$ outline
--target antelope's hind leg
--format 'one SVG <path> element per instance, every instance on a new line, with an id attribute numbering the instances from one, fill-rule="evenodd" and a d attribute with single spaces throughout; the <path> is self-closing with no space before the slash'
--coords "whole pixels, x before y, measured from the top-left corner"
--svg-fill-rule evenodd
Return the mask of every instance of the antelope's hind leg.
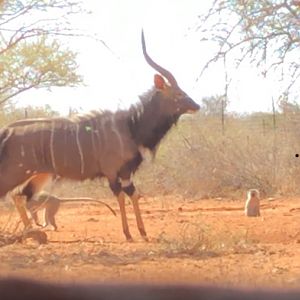
<path id="1" fill-rule="evenodd" d="M 14 195 L 13 198 L 14 203 L 24 225 L 25 229 L 33 228 L 32 227 L 31 221 L 30 221 L 26 212 L 26 203 L 27 197 L 23 195 Z"/>

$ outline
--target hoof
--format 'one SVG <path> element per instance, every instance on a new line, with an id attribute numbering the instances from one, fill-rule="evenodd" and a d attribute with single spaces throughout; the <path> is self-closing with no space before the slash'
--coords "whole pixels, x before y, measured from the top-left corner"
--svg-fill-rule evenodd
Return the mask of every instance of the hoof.
<path id="1" fill-rule="evenodd" d="M 57 227 L 56 229 L 53 225 L 45 225 L 47 226 L 43 226 L 43 229 L 46 231 L 57 231 Z"/>
<path id="2" fill-rule="evenodd" d="M 129 242 L 134 242 L 133 238 L 130 236 L 131 237 L 126 237 L 126 241 Z"/>
<path id="3" fill-rule="evenodd" d="M 143 238 L 145 242 L 149 242 L 149 238 L 146 236 L 142 236 L 142 238 Z"/>

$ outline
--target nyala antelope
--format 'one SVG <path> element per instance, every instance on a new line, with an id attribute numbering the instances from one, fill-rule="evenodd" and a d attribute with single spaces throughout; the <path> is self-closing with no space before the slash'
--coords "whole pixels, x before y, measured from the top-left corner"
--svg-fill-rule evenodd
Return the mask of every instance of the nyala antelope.
<path id="1" fill-rule="evenodd" d="M 249 217 L 256 217 L 260 216 L 260 194 L 258 190 L 256 189 L 249 189 L 247 193 L 247 197 L 245 205 L 245 215 Z"/>
<path id="2" fill-rule="evenodd" d="M 154 86 L 140 97 L 140 102 L 127 109 L 114 112 L 92 112 L 83 116 L 32 119 L 22 120 L 9 125 L 1 130 L 0 135 L 0 197 L 23 183 L 20 195 L 24 195 L 29 199 L 43 188 L 43 184 L 49 180 L 53 175 L 75 180 L 93 179 L 103 177 L 107 178 L 111 189 L 119 203 L 123 231 L 127 241 L 133 241 L 129 230 L 125 208 L 125 194 L 130 197 L 136 219 L 138 229 L 144 240 L 148 240 L 138 203 L 139 195 L 132 181 L 132 177 L 142 162 L 145 151 L 149 151 L 154 154 L 161 140 L 176 122 L 182 114 L 197 112 L 200 108 L 179 86 L 174 76 L 151 59 L 147 52 L 143 31 L 141 37 L 143 54 L 147 63 L 160 74 L 154 75 Z M 24 213 L 26 205 L 21 201 L 15 200 L 25 226 L 29 226 L 30 222 Z"/>
<path id="3" fill-rule="evenodd" d="M 99 200 L 87 197 L 65 198 L 55 196 L 45 191 L 42 191 L 34 196 L 34 198 L 27 200 L 26 205 L 27 210 L 29 211 L 32 218 L 37 226 L 46 227 L 51 226 L 54 231 L 58 230 L 55 217 L 60 207 L 61 203 L 68 203 L 72 202 L 74 203 L 85 202 L 105 205 L 115 215 L 116 215 L 115 211 L 107 204 Z M 44 220 L 43 224 L 40 224 L 37 214 L 39 210 L 44 210 Z"/>

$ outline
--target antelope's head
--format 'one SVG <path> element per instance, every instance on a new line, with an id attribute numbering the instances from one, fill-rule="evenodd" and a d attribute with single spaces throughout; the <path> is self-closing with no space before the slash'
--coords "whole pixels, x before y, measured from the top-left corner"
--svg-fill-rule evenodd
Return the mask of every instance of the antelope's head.
<path id="1" fill-rule="evenodd" d="M 152 60 L 148 54 L 146 48 L 145 40 L 143 30 L 141 37 L 142 43 L 143 54 L 148 64 L 160 74 L 154 74 L 154 83 L 155 87 L 160 95 L 160 99 L 163 99 L 160 103 L 162 110 L 166 113 L 179 116 L 186 113 L 193 113 L 199 110 L 200 106 L 193 100 L 179 87 L 175 78 L 172 73 L 162 67 Z M 168 81 L 166 83 L 165 77 Z"/>

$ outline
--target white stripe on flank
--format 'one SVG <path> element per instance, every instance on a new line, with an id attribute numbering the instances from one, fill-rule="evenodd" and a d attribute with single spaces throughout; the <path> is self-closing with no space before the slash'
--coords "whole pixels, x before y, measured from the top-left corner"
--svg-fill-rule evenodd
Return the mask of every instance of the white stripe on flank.
<path id="1" fill-rule="evenodd" d="M 21 146 L 21 150 L 20 148 L 21 152 L 21 156 L 24 157 L 25 155 L 25 149 L 23 143 Z M 23 140 L 25 136 L 26 138 L 26 134 L 27 128 L 25 125 L 22 129 L 23 129 L 22 135 L 23 133 Z"/>
<path id="2" fill-rule="evenodd" d="M 67 135 L 72 133 L 69 131 L 69 127 L 73 126 L 74 125 L 70 125 L 64 122 L 63 122 L 61 126 L 62 126 L 62 130 L 64 131 L 64 148 L 67 147 Z M 66 158 L 68 154 L 67 151 L 63 151 L 63 163 L 66 168 L 67 164 L 67 160 Z"/>
<path id="3" fill-rule="evenodd" d="M 25 151 L 23 143 L 21 146 L 21 150 L 20 148 L 21 152 L 21 156 L 24 157 L 25 155 Z"/>
<path id="4" fill-rule="evenodd" d="M 100 125 L 98 121 L 97 120 L 98 127 L 97 125 L 98 133 L 98 140 L 100 146 L 101 144 L 102 149 L 105 149 L 107 145 L 107 141 L 106 128 L 105 129 L 106 125 L 107 118 L 105 117 L 100 119 Z M 102 141 L 102 145 L 101 143 Z"/>
<path id="5" fill-rule="evenodd" d="M 78 122 L 76 125 L 76 141 L 80 157 L 80 164 L 81 174 L 85 173 L 84 172 L 84 165 L 83 154 L 80 142 L 79 136 L 79 132 L 80 128 Z"/>
<path id="6" fill-rule="evenodd" d="M 112 130 L 116 135 L 118 139 L 120 147 L 121 155 L 121 157 L 124 157 L 124 147 L 122 138 L 116 125 L 115 120 L 115 115 L 112 115 L 111 118 L 111 122 Z"/>
<path id="7" fill-rule="evenodd" d="M 38 160 L 35 147 L 33 145 L 32 147 L 32 152 L 34 160 L 36 165 L 38 165 Z"/>
<path id="8" fill-rule="evenodd" d="M 51 126 L 50 143 L 50 152 L 52 164 L 54 171 L 56 171 L 56 166 L 54 152 L 54 135 L 55 121 L 52 121 Z"/>
<path id="9" fill-rule="evenodd" d="M 41 123 L 40 128 L 41 126 L 40 133 L 40 145 L 39 143 L 40 149 L 40 154 L 42 157 L 40 158 L 42 162 L 45 162 L 46 161 L 45 157 L 44 144 L 44 134 L 45 130 L 44 127 L 45 123 Z"/>
<path id="10" fill-rule="evenodd" d="M 95 144 L 94 133 L 95 135 L 93 124 L 91 120 L 89 122 L 91 130 L 90 128 L 91 143 L 92 141 L 93 154 L 96 161 L 98 161 L 97 157 L 98 159 L 98 157 Z"/>

